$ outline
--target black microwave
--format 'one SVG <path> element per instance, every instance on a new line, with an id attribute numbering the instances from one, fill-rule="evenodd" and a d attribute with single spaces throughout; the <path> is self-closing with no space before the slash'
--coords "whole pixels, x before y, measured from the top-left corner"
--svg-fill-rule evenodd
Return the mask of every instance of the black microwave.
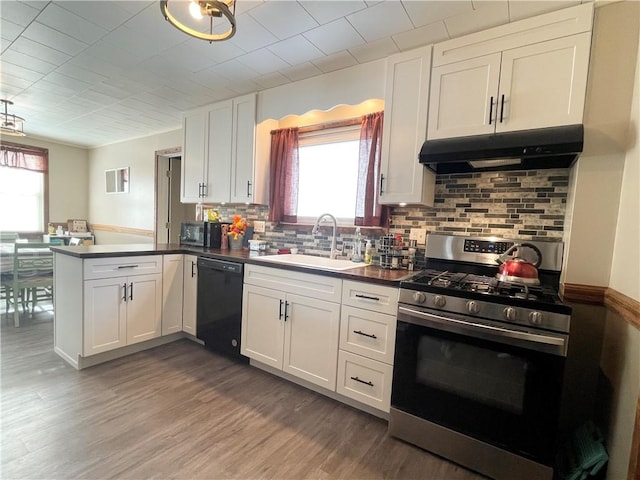
<path id="1" fill-rule="evenodd" d="M 203 247 L 206 246 L 206 233 L 205 222 L 182 222 L 180 232 L 180 244 L 190 245 Z"/>

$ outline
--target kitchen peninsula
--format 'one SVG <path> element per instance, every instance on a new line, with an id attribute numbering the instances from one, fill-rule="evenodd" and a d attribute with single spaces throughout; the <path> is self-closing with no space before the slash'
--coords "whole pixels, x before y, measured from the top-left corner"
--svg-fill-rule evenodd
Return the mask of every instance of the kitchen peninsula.
<path id="1" fill-rule="evenodd" d="M 320 302 L 316 288 L 327 281 L 333 292 L 328 300 L 336 306 L 335 315 L 324 318 L 326 310 L 319 308 L 314 321 L 327 336 L 323 346 L 328 361 L 320 367 L 326 374 L 316 375 L 312 367 L 296 368 L 292 375 L 301 379 L 301 384 L 330 395 L 338 393 L 356 400 L 356 406 L 367 410 L 366 405 L 372 406 L 374 415 L 385 416 L 389 409 L 395 315 L 398 283 L 414 274 L 406 270 L 391 270 L 365 264 L 339 271 L 267 261 L 270 256 L 260 252 L 209 249 L 173 244 L 66 246 L 51 247 L 54 254 L 54 282 L 64 287 L 54 289 L 56 312 L 54 331 L 54 351 L 78 370 L 186 337 L 196 341 L 194 293 L 198 279 L 192 273 L 198 256 L 244 264 L 245 282 L 243 317 L 243 354 L 256 361 L 258 367 L 292 380 L 282 358 L 273 360 L 260 343 L 265 331 L 258 335 L 253 333 L 263 327 L 277 329 L 278 325 L 268 324 L 268 315 L 252 316 L 256 291 L 264 294 L 263 281 L 276 296 L 290 296 L 301 291 L 298 297 Z M 351 341 L 339 341 L 340 323 L 362 321 L 358 312 L 374 312 L 378 322 L 370 327 L 384 330 L 377 335 L 382 343 L 379 354 L 371 353 L 367 359 L 348 351 L 360 348 Z M 370 372 L 384 371 L 383 390 L 375 398 L 341 385 L 337 377 L 339 348 L 344 368 L 354 368 L 353 358 L 361 359 Z M 298 320 L 300 324 L 310 316 L 308 309 L 304 319 Z M 304 293 L 305 283 L 312 287 Z M 372 294 L 379 301 L 371 302 Z M 308 324 L 306 330 L 315 326 Z"/>

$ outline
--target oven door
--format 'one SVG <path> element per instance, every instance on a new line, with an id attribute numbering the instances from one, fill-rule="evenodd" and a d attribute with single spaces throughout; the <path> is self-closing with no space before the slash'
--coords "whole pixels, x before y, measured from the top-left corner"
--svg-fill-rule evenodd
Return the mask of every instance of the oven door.
<path id="1" fill-rule="evenodd" d="M 489 444 L 548 465 L 553 463 L 556 446 L 558 418 L 564 371 L 567 336 L 543 331 L 532 332 L 524 328 L 513 330 L 500 322 L 485 321 L 460 315 L 446 314 L 424 308 L 399 305 L 392 393 L 392 407 Z"/>

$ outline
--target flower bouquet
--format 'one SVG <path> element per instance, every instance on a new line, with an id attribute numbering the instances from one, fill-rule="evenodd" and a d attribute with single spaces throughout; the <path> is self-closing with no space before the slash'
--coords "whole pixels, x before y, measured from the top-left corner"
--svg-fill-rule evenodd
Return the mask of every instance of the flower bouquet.
<path id="1" fill-rule="evenodd" d="M 247 228 L 247 221 L 243 217 L 239 215 L 235 215 L 231 224 L 229 227 L 228 235 L 230 239 L 236 240 L 240 239 L 241 240 L 245 233 Z"/>

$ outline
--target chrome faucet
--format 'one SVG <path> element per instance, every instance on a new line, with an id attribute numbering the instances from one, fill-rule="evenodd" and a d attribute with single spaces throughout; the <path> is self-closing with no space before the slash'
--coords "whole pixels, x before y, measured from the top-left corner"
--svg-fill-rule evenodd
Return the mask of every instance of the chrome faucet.
<path id="1" fill-rule="evenodd" d="M 333 224 L 333 229 L 331 247 L 330 259 L 335 259 L 337 253 L 336 244 L 336 239 L 337 223 L 336 218 L 332 215 L 328 213 L 324 213 L 319 216 L 316 221 L 312 230 L 312 236 L 317 234 L 320 222 L 322 221 L 324 217 L 328 217 L 332 220 Z"/>

